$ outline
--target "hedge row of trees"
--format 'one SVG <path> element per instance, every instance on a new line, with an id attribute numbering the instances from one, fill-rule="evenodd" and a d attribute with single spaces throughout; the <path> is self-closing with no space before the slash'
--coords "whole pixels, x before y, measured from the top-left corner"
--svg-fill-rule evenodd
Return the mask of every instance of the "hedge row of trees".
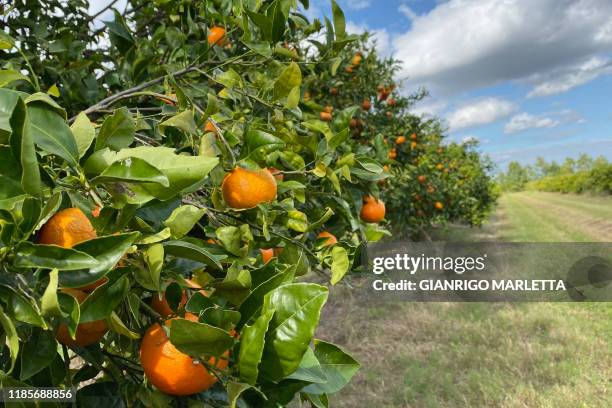
<path id="1" fill-rule="evenodd" d="M 586 154 L 581 154 L 577 159 L 567 158 L 562 164 L 554 161 L 548 162 L 540 156 L 534 165 L 522 165 L 517 162 L 511 162 L 506 171 L 499 174 L 497 180 L 502 189 L 508 191 L 534 190 L 552 192 L 573 193 L 612 194 L 612 163 L 602 156 L 594 158 Z"/>

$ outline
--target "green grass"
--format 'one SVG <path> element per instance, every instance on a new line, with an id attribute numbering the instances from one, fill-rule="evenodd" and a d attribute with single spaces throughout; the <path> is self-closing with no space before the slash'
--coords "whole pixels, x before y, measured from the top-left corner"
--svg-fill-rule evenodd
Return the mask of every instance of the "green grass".
<path id="1" fill-rule="evenodd" d="M 507 304 L 489 303 L 412 303 L 368 304 L 359 299 L 359 291 L 335 288 L 330 298 L 319 337 L 337 342 L 353 353 L 362 363 L 362 369 L 348 388 L 332 398 L 335 406 L 350 407 L 612 407 L 612 307 L 608 304 L 546 303 Z M 448 240 L 507 240 L 528 242 L 547 241 L 590 241 L 601 240 L 599 224 L 611 221 L 610 200 L 537 193 L 519 193 L 502 197 L 497 211 L 483 229 L 470 231 L 462 227 L 448 228 L 441 237 Z M 582 224 L 566 219 L 564 208 L 572 215 L 588 221 Z M 337 326 L 345 328 L 339 335 Z"/>

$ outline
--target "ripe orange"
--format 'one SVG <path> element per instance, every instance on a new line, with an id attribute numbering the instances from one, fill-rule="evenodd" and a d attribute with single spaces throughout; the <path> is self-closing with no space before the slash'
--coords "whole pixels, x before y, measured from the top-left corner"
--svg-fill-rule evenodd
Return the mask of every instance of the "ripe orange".
<path id="1" fill-rule="evenodd" d="M 363 197 L 363 205 L 360 214 L 361 219 L 365 222 L 372 223 L 377 223 L 383 220 L 385 216 L 385 207 L 384 202 L 373 197 L 369 195 Z"/>
<path id="2" fill-rule="evenodd" d="M 395 143 L 398 145 L 400 145 L 406 142 L 406 137 L 402 135 L 401 135 L 397 137 Z"/>
<path id="3" fill-rule="evenodd" d="M 388 165 L 384 165 L 383 168 L 386 172 L 389 172 L 390 170 L 390 166 Z"/>
<path id="4" fill-rule="evenodd" d="M 353 66 L 359 66 L 362 60 L 362 54 L 359 52 L 358 51 L 353 57 L 351 62 Z"/>
<path id="5" fill-rule="evenodd" d="M 346 72 L 349 73 L 353 73 L 353 67 L 351 66 L 347 66 L 345 69 Z"/>
<path id="6" fill-rule="evenodd" d="M 396 104 L 396 100 L 393 98 L 389 98 L 387 101 L 387 105 L 390 106 L 395 106 Z"/>
<path id="7" fill-rule="evenodd" d="M 320 113 L 320 118 L 322 121 L 326 121 L 328 122 L 332 120 L 332 114 L 328 112 L 323 111 L 321 112 Z"/>
<path id="8" fill-rule="evenodd" d="M 238 167 L 236 167 L 226 175 L 223 181 L 222 186 L 223 198 L 228 206 L 235 209 L 245 209 L 252 208 L 261 203 L 273 201 L 276 197 L 277 191 L 277 187 L 276 180 L 267 169 L 254 171 Z"/>
<path id="9" fill-rule="evenodd" d="M 424 184 L 426 181 L 426 176 L 424 175 L 419 175 L 417 178 L 418 182 L 422 184 Z"/>
<path id="10" fill-rule="evenodd" d="M 334 108 L 332 106 L 328 105 L 324 107 L 323 112 L 326 112 L 331 114 L 333 112 Z"/>
<path id="11" fill-rule="evenodd" d="M 338 242 L 336 237 L 332 234 L 327 231 L 322 231 L 322 232 L 318 234 L 317 238 L 328 238 L 324 241 L 323 245 L 326 246 L 330 246 L 335 244 Z"/>
<path id="12" fill-rule="evenodd" d="M 212 122 L 209 120 L 207 120 L 205 126 L 204 131 L 207 132 L 211 132 L 216 133 L 216 129 Z"/>
<path id="13" fill-rule="evenodd" d="M 413 142 L 415 141 L 411 142 L 410 146 L 412 150 L 416 149 L 417 145 L 417 142 Z"/>
<path id="14" fill-rule="evenodd" d="M 63 324 L 60 325 L 56 334 L 56 338 L 59 342 L 69 346 L 77 347 L 84 347 L 96 343 L 104 336 L 107 331 L 107 328 L 104 320 L 100 320 L 78 324 L 75 335 L 75 339 L 71 339 L 67 326 Z M 60 290 L 74 297 L 80 304 L 89 296 L 81 290 L 64 288 Z"/>
<path id="15" fill-rule="evenodd" d="M 98 218 L 100 215 L 101 211 L 101 207 L 97 206 L 91 211 L 91 214 L 94 218 Z"/>
<path id="16" fill-rule="evenodd" d="M 394 148 L 392 148 L 389 152 L 388 157 L 390 158 L 388 159 L 393 159 L 397 158 L 397 150 Z"/>
<path id="17" fill-rule="evenodd" d="M 58 212 L 54 215 L 44 224 L 39 233 L 37 242 L 41 244 L 56 245 L 66 248 L 70 248 L 81 242 L 98 237 L 91 223 L 84 213 L 79 208 L 68 208 Z"/>
<path id="18" fill-rule="evenodd" d="M 210 28 L 208 38 L 208 42 L 210 46 L 217 45 L 222 45 L 225 39 L 225 29 L 222 27 L 216 26 L 214 26 Z"/>
<path id="19" fill-rule="evenodd" d="M 311 99 L 311 95 L 309 91 L 305 91 L 303 95 L 303 100 L 305 101 L 309 101 Z"/>
<path id="20" fill-rule="evenodd" d="M 426 192 L 427 190 L 427 193 L 431 194 L 435 193 L 436 190 L 435 187 L 434 187 L 430 185 L 429 187 L 428 185 Z"/>
<path id="21" fill-rule="evenodd" d="M 417 135 L 414 133 L 412 133 L 410 137 L 412 139 L 410 140 L 416 141 L 417 139 Z"/>
<path id="22" fill-rule="evenodd" d="M 363 110 L 369 111 L 371 108 L 371 103 L 369 99 L 364 99 L 361 106 Z"/>
<path id="23" fill-rule="evenodd" d="M 442 210 L 444 207 L 442 203 L 438 201 L 437 203 L 436 201 L 434 205 L 437 210 Z"/>
<path id="24" fill-rule="evenodd" d="M 337 95 L 338 93 L 338 89 L 336 87 L 332 87 L 330 90 L 330 94 L 333 95 Z"/>
<path id="25" fill-rule="evenodd" d="M 149 328 L 143 338 L 140 348 L 140 356 L 145 375 L 151 383 L 161 391 L 167 394 L 181 396 L 194 394 L 207 390 L 217 382 L 217 378 L 209 372 L 203 364 L 178 350 L 172 344 L 160 324 L 156 323 Z M 227 359 L 211 358 L 207 363 L 219 369 L 225 369 L 228 364 Z M 198 317 L 187 312 L 184 318 L 196 322 Z M 176 318 L 165 321 L 165 325 L 169 327 Z M 224 356 L 229 356 L 228 351 Z"/>
<path id="26" fill-rule="evenodd" d="M 165 291 L 163 296 L 160 300 L 159 293 L 154 293 L 150 304 L 153 309 L 163 317 L 166 317 L 174 313 L 168 302 L 166 298 Z M 179 306 L 184 306 L 187 302 L 187 296 L 185 291 L 183 291 L 181 300 Z"/>
<path id="27" fill-rule="evenodd" d="M 274 257 L 278 257 L 281 253 L 283 249 L 284 248 L 269 248 L 267 249 L 260 249 L 260 252 L 262 256 L 263 263 L 266 264 Z"/>

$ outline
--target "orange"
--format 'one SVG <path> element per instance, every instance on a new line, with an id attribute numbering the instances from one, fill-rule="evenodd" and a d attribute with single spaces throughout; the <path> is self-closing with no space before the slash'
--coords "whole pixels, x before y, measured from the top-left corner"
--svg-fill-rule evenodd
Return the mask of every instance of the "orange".
<path id="1" fill-rule="evenodd" d="M 328 122 L 332 120 L 332 114 L 328 112 L 323 111 L 321 112 L 320 113 L 320 118 L 322 121 L 326 121 Z"/>
<path id="2" fill-rule="evenodd" d="M 412 133 L 410 137 L 412 139 L 410 140 L 416 141 L 417 139 L 417 135 L 414 133 Z"/>
<path id="3" fill-rule="evenodd" d="M 327 231 L 322 231 L 322 232 L 318 234 L 317 238 L 328 238 L 324 241 L 323 246 L 330 246 L 335 244 L 338 242 L 336 237 L 332 234 Z"/>
<path id="4" fill-rule="evenodd" d="M 338 93 L 338 89 L 336 87 L 332 87 L 330 90 L 330 94 L 333 95 L 337 95 Z"/>
<path id="5" fill-rule="evenodd" d="M 424 175 L 419 175 L 417 178 L 418 182 L 422 184 L 424 184 L 426 180 L 426 176 Z"/>
<path id="6" fill-rule="evenodd" d="M 410 145 L 411 149 L 414 149 L 412 150 L 416 149 L 417 145 L 417 142 L 412 141 Z"/>
<path id="7" fill-rule="evenodd" d="M 353 66 L 359 66 L 362 60 L 362 56 L 360 52 L 357 52 L 353 57 L 351 62 Z"/>
<path id="8" fill-rule="evenodd" d="M 444 169 L 444 165 L 440 163 L 436 165 L 436 167 L 439 171 L 440 170 Z"/>
<path id="9" fill-rule="evenodd" d="M 37 242 L 41 244 L 56 245 L 66 248 L 70 248 L 81 242 L 98 237 L 91 223 L 84 213 L 79 208 L 68 208 L 58 212 L 54 215 L 44 224 L 39 233 Z"/>
<path id="10" fill-rule="evenodd" d="M 332 106 L 328 105 L 324 107 L 323 112 L 326 112 L 331 114 L 333 112 L 334 108 Z"/>
<path id="11" fill-rule="evenodd" d="M 391 118 L 393 114 L 392 113 L 391 111 L 387 111 L 386 114 L 387 117 L 390 118 Z"/>
<path id="12" fill-rule="evenodd" d="M 371 103 L 369 99 L 364 99 L 361 106 L 363 110 L 369 111 L 371 108 Z"/>
<path id="13" fill-rule="evenodd" d="M 154 293 L 151 302 L 151 307 L 158 313 L 163 317 L 166 317 L 174 313 L 167 300 L 164 292 L 163 298 L 162 296 L 161 300 L 158 293 Z M 184 306 L 187 302 L 187 296 L 185 291 L 183 291 L 181 300 L 179 306 Z"/>
<path id="14" fill-rule="evenodd" d="M 225 29 L 222 27 L 216 26 L 214 26 L 210 28 L 208 38 L 208 42 L 210 46 L 217 45 L 223 45 L 225 38 Z"/>
<path id="15" fill-rule="evenodd" d="M 353 67 L 351 66 L 347 66 L 345 69 L 346 72 L 348 73 L 352 73 L 353 71 Z"/>
<path id="16" fill-rule="evenodd" d="M 400 145 L 406 142 L 406 137 L 402 135 L 397 137 L 395 143 L 398 145 Z"/>
<path id="17" fill-rule="evenodd" d="M 394 159 L 397 158 L 397 150 L 394 148 L 392 148 L 389 152 L 388 156 L 390 159 Z"/>
<path id="18" fill-rule="evenodd" d="M 97 206 L 91 211 L 91 213 L 94 218 L 98 218 L 100 215 L 101 211 L 101 207 Z"/>
<path id="19" fill-rule="evenodd" d="M 435 193 L 436 190 L 435 187 L 434 187 L 430 185 L 429 187 L 428 185 L 426 192 L 427 190 L 427 193 L 431 194 Z"/>
<path id="20" fill-rule="evenodd" d="M 104 320 L 95 321 L 78 324 L 74 339 L 71 339 L 67 326 L 63 324 L 60 325 L 56 334 L 56 339 L 63 344 L 74 347 L 76 346 L 83 347 L 96 343 L 102 338 L 107 331 L 107 328 Z M 68 294 L 77 299 L 80 304 L 89 296 L 81 290 L 64 288 L 61 291 Z"/>
<path id="21" fill-rule="evenodd" d="M 305 101 L 309 101 L 311 99 L 311 95 L 309 91 L 305 91 L 303 96 L 303 100 Z"/>
<path id="22" fill-rule="evenodd" d="M 143 338 L 140 348 L 140 354 L 141 362 L 144 372 L 150 383 L 166 394 L 181 396 L 194 394 L 207 390 L 217 382 L 217 378 L 209 372 L 203 364 L 178 350 L 169 340 L 163 328 L 157 323 L 149 328 Z M 225 369 L 228 364 L 227 358 L 223 359 L 211 358 L 207 363 L 219 369 Z M 198 317 L 187 312 L 185 319 L 198 322 Z M 177 319 L 166 320 L 165 325 L 171 327 L 172 321 Z M 223 356 L 229 356 L 228 352 Z"/>
<path id="23" fill-rule="evenodd" d="M 387 104 L 388 106 L 392 106 L 396 105 L 396 100 L 393 98 L 391 98 L 387 100 Z"/>
<path id="24" fill-rule="evenodd" d="M 205 126 L 204 131 L 207 132 L 211 132 L 216 133 L 216 129 L 212 122 L 209 120 L 207 120 Z"/>
<path id="25" fill-rule="evenodd" d="M 235 209 L 245 209 L 252 208 L 261 203 L 273 201 L 276 197 L 277 191 L 277 186 L 276 181 L 272 174 L 266 169 L 253 171 L 239 167 L 236 167 L 226 175 L 223 181 L 222 186 L 223 198 L 228 206 Z"/>
<path id="26" fill-rule="evenodd" d="M 284 249 L 282 248 L 269 248 L 267 249 L 260 249 L 260 252 L 262 256 L 263 263 L 266 264 L 274 257 L 278 257 L 282 251 Z"/>
<path id="27" fill-rule="evenodd" d="M 383 220 L 385 216 L 385 207 L 384 202 L 373 197 L 369 195 L 363 197 L 363 205 L 360 214 L 361 219 L 366 222 L 371 223 L 377 223 Z"/>
<path id="28" fill-rule="evenodd" d="M 444 207 L 442 203 L 438 201 L 437 203 L 436 201 L 434 205 L 437 210 L 442 210 Z"/>

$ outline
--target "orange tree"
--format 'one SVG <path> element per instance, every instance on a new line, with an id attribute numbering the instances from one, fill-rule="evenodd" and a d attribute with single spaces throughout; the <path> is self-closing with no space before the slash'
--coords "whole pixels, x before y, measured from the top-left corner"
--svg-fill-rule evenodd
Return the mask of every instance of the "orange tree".
<path id="1" fill-rule="evenodd" d="M 410 108 L 428 94 L 422 90 L 405 96 L 394 79 L 399 66 L 398 61 L 378 56 L 368 34 L 364 34 L 359 41 L 353 42 L 343 49 L 337 58 L 338 70 L 337 75 L 320 67 L 316 74 L 308 77 L 305 84 L 308 89 L 308 96 L 324 107 L 353 106 L 350 124 L 352 149 L 377 160 L 392 177 L 367 186 L 370 193 L 385 200 L 388 217 L 395 234 L 400 236 L 427 237 L 427 228 L 451 221 L 463 222 L 477 226 L 484 220 L 496 198 L 491 178 L 492 164 L 487 158 L 480 155 L 475 142 L 458 143 L 450 142 L 445 138 L 445 129 L 438 118 L 423 118 L 410 113 Z M 386 232 L 380 226 L 368 228 L 371 237 L 378 237 Z"/>
<path id="2" fill-rule="evenodd" d="M 1 386 L 78 386 L 79 405 L 181 406 L 199 401 L 215 406 L 279 406 L 298 397 L 317 406 L 327 406 L 327 395 L 343 388 L 360 365 L 341 348 L 313 337 L 329 292 L 326 286 L 309 281 L 336 283 L 355 265 L 363 240 L 379 238 L 384 231 L 360 221 L 360 211 L 368 221 L 378 221 L 385 212 L 376 199 L 378 183 L 390 176 L 377 157 L 387 153 L 368 141 L 351 142 L 350 126 L 356 107 L 338 104 L 329 113 L 306 93 L 313 77 L 328 77 L 353 59 L 341 51 L 357 39 L 346 34 L 343 13 L 332 0 L 332 21 L 326 20 L 326 39 L 307 55 L 306 41 L 323 27 L 319 21 L 310 22 L 296 10 L 296 0 L 203 2 L 130 0 L 125 10 L 115 10 L 113 20 L 98 28 L 82 0 L 18 0 L 4 10 L 0 40 L 3 65 L 0 76 L 0 318 L 4 345 L 0 359 Z M 362 212 L 362 198 L 372 208 Z"/>

